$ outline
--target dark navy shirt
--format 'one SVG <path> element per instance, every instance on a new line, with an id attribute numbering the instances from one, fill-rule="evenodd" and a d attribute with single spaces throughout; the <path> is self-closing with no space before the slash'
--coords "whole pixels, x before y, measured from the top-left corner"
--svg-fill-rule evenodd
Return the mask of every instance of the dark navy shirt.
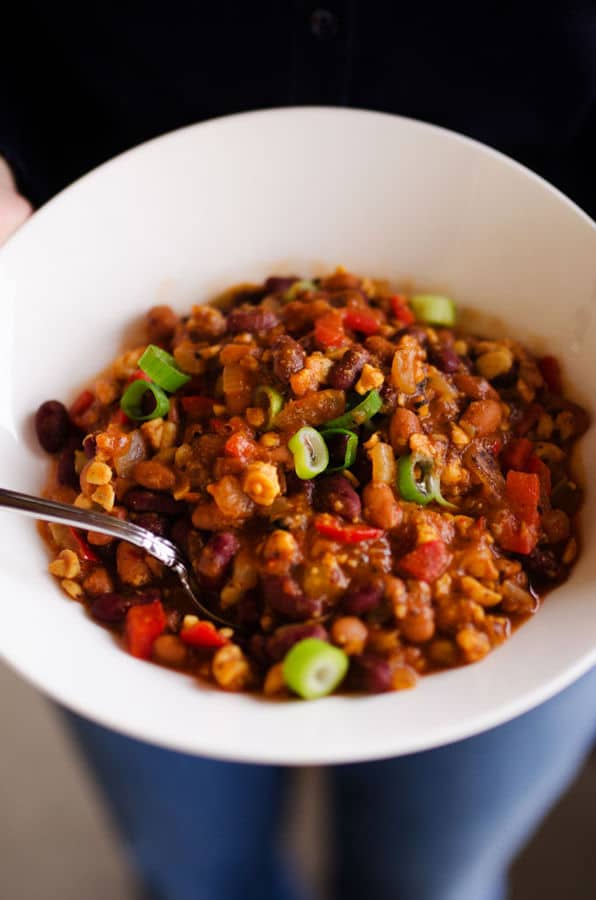
<path id="1" fill-rule="evenodd" d="M 299 0 L 160 2 L 87 3 L 67 10 L 59 4 L 13 4 L 4 27 L 0 65 L 0 149 L 16 167 L 22 189 L 39 204 L 79 175 L 118 152 L 165 131 L 214 116 L 250 109 L 296 104 L 348 105 L 404 114 L 446 126 L 497 147 L 546 177 L 596 216 L 596 0 L 484 0 L 450 3 L 440 0 L 338 0 L 321 7 Z"/>

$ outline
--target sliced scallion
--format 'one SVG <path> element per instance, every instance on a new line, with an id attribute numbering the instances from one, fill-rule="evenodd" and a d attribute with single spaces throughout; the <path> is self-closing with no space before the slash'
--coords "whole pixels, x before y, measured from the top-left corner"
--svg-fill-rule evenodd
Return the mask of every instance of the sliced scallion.
<path id="1" fill-rule="evenodd" d="M 398 466 L 398 485 L 399 493 L 402 499 L 424 505 L 434 502 L 451 509 L 456 508 L 442 497 L 440 485 L 440 477 L 437 471 L 435 461 L 431 458 L 416 454 L 410 454 L 399 459 Z"/>
<path id="2" fill-rule="evenodd" d="M 267 419 L 265 425 L 265 429 L 270 429 L 273 425 L 275 417 L 281 410 L 283 406 L 283 397 L 278 391 L 271 387 L 266 385 L 261 385 L 256 388 L 255 395 L 255 402 L 266 410 L 267 414 Z"/>
<path id="3" fill-rule="evenodd" d="M 306 638 L 295 644 L 285 656 L 282 669 L 285 682 L 299 696 L 307 700 L 316 699 L 332 693 L 339 685 L 347 673 L 349 662 L 347 654 L 339 648 L 319 639 L 313 638 Z"/>
<path id="4" fill-rule="evenodd" d="M 454 302 L 449 298 L 443 295 L 427 294 L 419 294 L 411 297 L 410 301 L 410 305 L 416 317 L 416 319 L 426 324 L 450 327 L 454 325 L 456 321 L 456 310 Z"/>
<path id="5" fill-rule="evenodd" d="M 326 471 L 329 473 L 340 471 L 351 467 L 354 463 L 356 459 L 358 443 L 358 438 L 357 434 L 347 429 L 334 427 L 322 429 L 320 433 L 324 439 L 329 452 L 330 461 Z"/>
<path id="6" fill-rule="evenodd" d="M 166 351 L 153 344 L 149 344 L 140 359 L 138 365 L 158 386 L 172 394 L 190 380 L 189 376 L 179 370 L 173 357 Z"/>
<path id="7" fill-rule="evenodd" d="M 310 426 L 303 426 L 288 442 L 288 447 L 293 454 L 295 471 L 299 478 L 303 480 L 308 480 L 320 474 L 327 468 L 329 461 L 329 453 L 325 441 L 319 432 Z"/>
<path id="8" fill-rule="evenodd" d="M 169 408 L 169 399 L 163 390 L 156 384 L 139 379 L 132 382 L 126 389 L 121 398 L 120 405 L 122 410 L 130 419 L 143 422 L 167 415 Z M 152 394 L 155 404 L 154 408 L 148 412 L 143 403 L 146 393 Z"/>
<path id="9" fill-rule="evenodd" d="M 383 402 L 379 393 L 376 389 L 370 391 L 363 400 L 352 409 L 337 418 L 325 423 L 325 428 L 342 428 L 350 430 L 357 428 L 369 420 L 381 410 Z"/>
<path id="10" fill-rule="evenodd" d="M 297 280 L 287 290 L 284 295 L 283 299 L 288 302 L 293 300 L 302 293 L 313 290 L 317 290 L 317 285 L 311 280 Z"/>

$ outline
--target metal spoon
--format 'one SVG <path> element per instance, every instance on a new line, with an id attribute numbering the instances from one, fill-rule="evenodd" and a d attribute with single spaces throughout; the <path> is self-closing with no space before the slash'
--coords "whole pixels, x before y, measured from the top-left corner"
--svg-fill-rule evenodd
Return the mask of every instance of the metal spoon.
<path id="1" fill-rule="evenodd" d="M 144 550 L 165 565 L 175 571 L 183 588 L 202 616 L 220 625 L 236 628 L 234 624 L 214 613 L 203 604 L 197 595 L 196 583 L 185 562 L 179 549 L 171 542 L 133 523 L 121 520 L 96 511 L 89 511 L 65 504 L 0 488 L 0 508 L 15 510 L 31 517 L 94 531 L 126 541 Z"/>

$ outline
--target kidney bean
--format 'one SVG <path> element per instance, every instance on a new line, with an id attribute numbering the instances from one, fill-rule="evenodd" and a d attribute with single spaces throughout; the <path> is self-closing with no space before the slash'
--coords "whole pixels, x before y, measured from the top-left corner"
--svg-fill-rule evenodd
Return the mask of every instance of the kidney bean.
<path id="1" fill-rule="evenodd" d="M 349 588 L 343 598 L 342 602 L 342 606 L 345 611 L 355 615 L 361 615 L 377 607 L 383 598 L 383 590 L 382 585 L 371 583 Z"/>
<path id="2" fill-rule="evenodd" d="M 266 649 L 266 640 L 264 635 L 260 634 L 253 634 L 248 642 L 248 645 L 252 659 L 262 666 L 268 666 L 270 661 Z"/>
<path id="3" fill-rule="evenodd" d="M 97 441 L 96 436 L 90 434 L 85 437 L 83 441 L 83 449 L 87 458 L 92 460 L 95 456 L 97 451 Z"/>
<path id="4" fill-rule="evenodd" d="M 201 553 L 196 569 L 198 574 L 210 584 L 216 583 L 222 579 L 229 564 L 239 549 L 239 542 L 234 532 L 220 532 L 211 536 Z"/>
<path id="5" fill-rule="evenodd" d="M 188 557 L 189 553 L 189 536 L 192 530 L 192 526 L 191 523 L 186 516 L 182 516 L 174 521 L 170 533 L 170 537 L 173 543 L 177 545 Z"/>
<path id="6" fill-rule="evenodd" d="M 176 516 L 186 511 L 186 504 L 181 501 L 176 501 L 171 495 L 165 494 L 158 494 L 152 491 L 133 489 L 127 492 L 122 499 L 122 504 L 128 509 L 137 512 L 153 512 L 168 516 Z"/>
<path id="7" fill-rule="evenodd" d="M 419 325 L 414 324 L 403 329 L 398 332 L 395 338 L 396 340 L 404 335 L 408 335 L 415 338 L 416 341 L 424 348 L 428 342 L 428 336 L 425 328 Z"/>
<path id="8" fill-rule="evenodd" d="M 311 598 L 304 595 L 295 580 L 289 576 L 281 576 L 265 574 L 262 578 L 262 584 L 264 599 L 273 610 L 290 619 L 304 619 L 320 615 L 322 608 L 322 601 L 318 598 Z"/>
<path id="9" fill-rule="evenodd" d="M 148 512 L 149 513 L 133 513 L 131 516 L 131 521 L 143 528 L 148 530 L 161 537 L 166 537 L 168 532 L 168 525 L 166 520 L 157 514 Z"/>
<path id="10" fill-rule="evenodd" d="M 434 346 L 429 348 L 428 353 L 429 361 L 437 368 L 443 372 L 449 374 L 457 372 L 460 368 L 460 359 L 458 355 L 452 347 L 443 344 L 443 345 Z"/>
<path id="11" fill-rule="evenodd" d="M 58 459 L 57 472 L 57 478 L 60 484 L 74 488 L 76 490 L 80 490 L 80 482 L 75 467 L 75 451 L 81 448 L 80 438 L 74 434 L 68 440 L 66 444 L 62 450 Z"/>
<path id="12" fill-rule="evenodd" d="M 52 400 L 42 403 L 35 414 L 35 426 L 37 438 L 42 448 L 49 453 L 56 453 L 64 447 L 69 437 L 71 429 L 70 419 L 66 407 L 59 401 Z"/>
<path id="13" fill-rule="evenodd" d="M 554 552 L 550 550 L 544 550 L 537 547 L 528 555 L 524 557 L 524 566 L 530 576 L 532 583 L 539 585 L 550 582 L 557 582 L 562 579 L 565 573 L 565 566 L 557 558 Z"/>
<path id="14" fill-rule="evenodd" d="M 254 626 L 259 620 L 261 612 L 256 591 L 249 589 L 235 607 L 236 617 L 239 625 Z"/>
<path id="15" fill-rule="evenodd" d="M 360 443 L 357 450 L 355 463 L 350 470 L 361 484 L 366 484 L 372 480 L 372 464 L 370 460 L 366 449 Z"/>
<path id="16" fill-rule="evenodd" d="M 361 499 L 348 480 L 340 474 L 334 474 L 319 479 L 315 482 L 314 505 L 317 510 L 343 516 L 349 519 L 357 519 L 361 511 Z"/>
<path id="17" fill-rule="evenodd" d="M 274 342 L 272 350 L 274 374 L 282 381 L 289 382 L 291 375 L 301 370 L 304 366 L 306 354 L 302 346 L 296 341 L 288 335 L 282 335 Z"/>
<path id="18" fill-rule="evenodd" d="M 316 623 L 310 623 L 308 624 L 295 624 L 282 626 L 276 629 L 275 632 L 266 639 L 266 649 L 268 654 L 273 661 L 281 660 L 295 643 L 307 638 L 316 638 L 327 642 L 329 638 L 327 631 L 323 625 Z"/>
<path id="19" fill-rule="evenodd" d="M 117 593 L 104 593 L 94 598 L 89 607 L 91 613 L 93 617 L 102 622 L 109 623 L 115 623 L 123 621 L 127 612 L 133 604 L 132 597 Z"/>
<path id="20" fill-rule="evenodd" d="M 392 687 L 392 671 L 389 662 L 385 659 L 373 653 L 367 653 L 353 657 L 352 662 L 354 676 L 354 680 L 360 689 L 370 693 L 377 693 L 390 691 Z"/>
<path id="21" fill-rule="evenodd" d="M 287 291 L 298 279 L 297 276 L 291 276 L 287 277 L 283 276 L 269 276 L 263 285 L 265 294 L 283 292 Z"/>
<path id="22" fill-rule="evenodd" d="M 341 390 L 347 390 L 352 387 L 365 364 L 370 357 L 367 351 L 362 348 L 349 348 L 346 352 L 332 367 L 329 372 L 327 380 L 331 387 Z"/>
<path id="23" fill-rule="evenodd" d="M 227 331 L 232 334 L 243 332 L 252 332 L 268 330 L 274 327 L 279 323 L 279 319 L 272 311 L 258 308 L 249 309 L 243 308 L 231 310 L 227 318 Z"/>

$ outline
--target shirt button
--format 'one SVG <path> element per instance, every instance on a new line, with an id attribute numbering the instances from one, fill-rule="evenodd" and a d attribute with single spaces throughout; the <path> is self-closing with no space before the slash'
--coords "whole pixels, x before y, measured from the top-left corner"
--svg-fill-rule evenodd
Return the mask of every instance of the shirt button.
<path id="1" fill-rule="evenodd" d="M 338 31 L 338 21 L 336 16 L 330 10 L 319 8 L 313 11 L 310 21 L 312 35 L 321 40 L 329 40 L 335 37 Z"/>

